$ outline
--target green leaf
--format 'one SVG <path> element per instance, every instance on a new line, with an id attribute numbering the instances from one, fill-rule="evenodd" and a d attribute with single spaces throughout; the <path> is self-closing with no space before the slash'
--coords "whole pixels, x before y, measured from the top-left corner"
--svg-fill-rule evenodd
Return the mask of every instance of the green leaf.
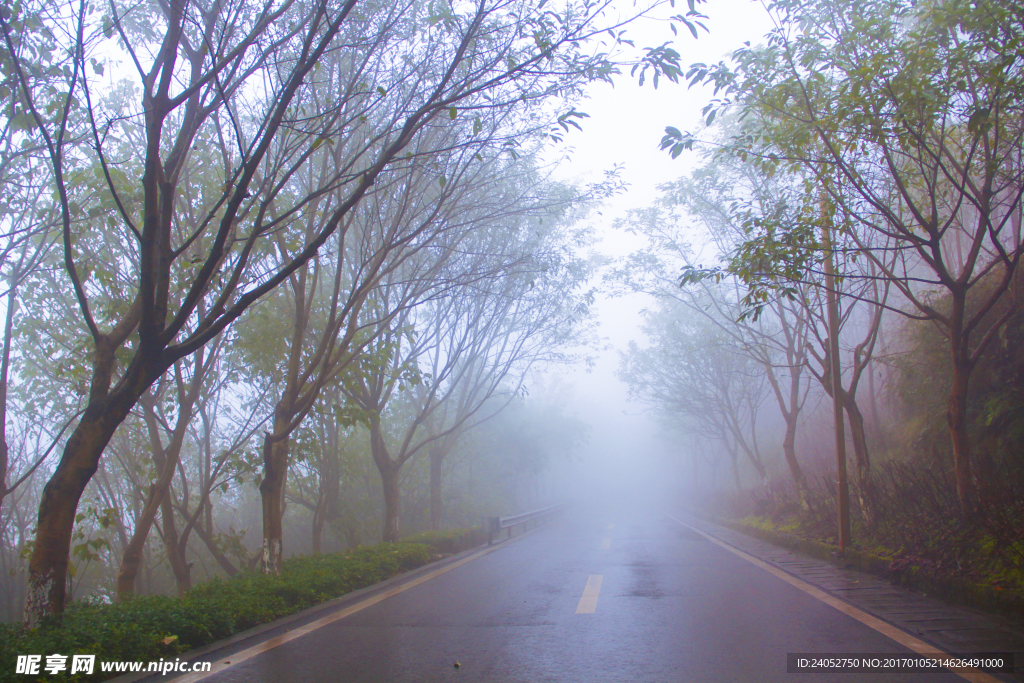
<path id="1" fill-rule="evenodd" d="M 33 116 L 24 112 L 20 112 L 10 119 L 10 123 L 11 129 L 16 131 L 21 130 L 32 130 L 37 126 Z"/>

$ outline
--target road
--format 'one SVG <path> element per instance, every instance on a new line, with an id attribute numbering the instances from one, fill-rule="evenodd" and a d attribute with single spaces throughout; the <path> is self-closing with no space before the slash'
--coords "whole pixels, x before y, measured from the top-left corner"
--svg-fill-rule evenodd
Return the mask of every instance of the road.
<path id="1" fill-rule="evenodd" d="M 688 683 L 734 681 L 895 681 L 962 682 L 960 677 L 948 671 L 919 674 L 787 674 L 787 652 L 910 653 L 898 643 L 691 530 L 655 513 L 618 513 L 577 510 L 560 519 L 423 582 L 300 636 L 256 654 L 250 642 L 246 653 L 216 652 L 222 669 L 202 679 L 209 683 L 279 683 L 325 681 L 379 682 L 402 681 L 515 682 L 684 681 Z"/>

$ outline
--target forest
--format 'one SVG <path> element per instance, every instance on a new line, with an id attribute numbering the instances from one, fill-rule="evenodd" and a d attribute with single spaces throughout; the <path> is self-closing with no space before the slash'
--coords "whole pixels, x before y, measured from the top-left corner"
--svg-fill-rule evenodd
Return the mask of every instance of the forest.
<path id="1" fill-rule="evenodd" d="M 614 174 L 588 186 L 557 181 L 539 152 L 579 126 L 586 115 L 575 108 L 589 82 L 608 81 L 626 65 L 679 79 L 678 54 L 667 48 L 636 50 L 622 28 L 640 13 L 613 18 L 606 5 L 585 0 L 554 11 L 514 0 L 472 3 L 187 2 L 128 4 L 43 0 L 0 8 L 2 129 L 4 331 L 0 384 L 0 557 L 4 620 L 36 626 L 73 603 L 124 603 L 136 595 L 182 595 L 209 578 L 258 573 L 280 576 L 285 558 L 395 542 L 417 532 L 478 526 L 482 514 L 521 511 L 551 498 L 539 474 L 582 444 L 588 427 L 561 406 L 558 386 L 530 375 L 537 369 L 584 363 L 594 332 L 587 214 L 597 201 L 620 190 Z M 692 6 L 676 20 L 690 26 L 699 15 Z"/>
<path id="2" fill-rule="evenodd" d="M 620 261 L 607 280 L 620 291 L 649 293 L 656 302 L 645 318 L 649 344 L 635 343 L 621 355 L 620 373 L 635 400 L 649 407 L 676 437 L 688 501 L 774 539 L 789 536 L 884 561 L 890 575 L 928 574 L 931 581 L 986 595 L 988 603 L 1021 605 L 1024 572 L 1024 313 L 1021 309 L 1022 199 L 1024 192 L 1022 7 L 1017 3 L 906 3 L 806 2 L 783 0 L 769 5 L 774 27 L 760 46 L 742 45 L 721 62 L 692 64 L 684 78 L 714 90 L 700 127 L 688 133 L 670 125 L 660 144 L 665 153 L 698 155 L 695 171 L 662 186 L 658 203 L 632 212 L 621 224 L 647 239 L 646 246 Z"/>
<path id="3" fill-rule="evenodd" d="M 347 555 L 378 579 L 430 557 L 402 540 L 463 537 L 483 516 L 563 502 L 547 473 L 586 447 L 589 425 L 571 410 L 551 370 L 585 367 L 601 344 L 595 303 L 615 294 L 648 296 L 642 340 L 620 351 L 619 374 L 635 404 L 656 415 L 674 456 L 666 500 L 770 534 L 784 533 L 884 559 L 891 572 L 921 571 L 1024 601 L 1024 275 L 1017 269 L 1024 250 L 1024 5 L 1014 1 L 780 0 L 765 5 L 775 26 L 761 43 L 740 45 L 722 61 L 685 65 L 673 42 L 642 48 L 627 31 L 648 12 L 667 10 L 666 39 L 689 42 L 708 30 L 696 1 L 625 8 L 594 0 L 327 2 L 320 0 L 120 2 L 5 0 L 0 5 L 0 148 L 3 341 L 0 380 L 0 620 L 35 628 L 106 606 L 181 599 L 198 614 L 244 584 L 257 596 L 300 564 L 315 574 Z M 598 182 L 567 182 L 557 175 L 559 145 L 585 126 L 588 87 L 627 78 L 672 97 L 710 97 L 694 130 L 666 127 L 660 154 L 696 161 L 692 171 L 660 185 L 660 200 L 616 219 L 643 247 L 609 261 L 594 256 L 594 212 L 629 190 L 612 168 Z"/>

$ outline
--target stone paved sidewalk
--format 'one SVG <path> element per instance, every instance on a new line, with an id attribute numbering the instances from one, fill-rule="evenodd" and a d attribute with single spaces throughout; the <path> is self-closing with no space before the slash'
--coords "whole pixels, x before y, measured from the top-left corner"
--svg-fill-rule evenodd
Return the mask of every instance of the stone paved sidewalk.
<path id="1" fill-rule="evenodd" d="M 1016 653 L 1016 673 L 997 676 L 1009 681 L 1024 681 L 1024 623 L 950 604 L 936 598 L 916 593 L 869 574 L 841 567 L 782 548 L 695 516 L 683 513 L 676 515 L 678 519 L 726 543 L 838 597 L 852 605 L 892 624 L 948 653 L 959 654 L 1006 652 Z"/>

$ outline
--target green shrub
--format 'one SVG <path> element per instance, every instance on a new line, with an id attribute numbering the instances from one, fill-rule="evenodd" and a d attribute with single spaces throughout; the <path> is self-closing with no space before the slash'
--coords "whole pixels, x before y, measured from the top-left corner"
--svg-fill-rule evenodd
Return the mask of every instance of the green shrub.
<path id="1" fill-rule="evenodd" d="M 139 596 L 122 604 L 76 603 L 69 605 L 61 622 L 46 621 L 36 630 L 27 630 L 16 624 L 0 624 L 0 682 L 33 680 L 29 676 L 14 674 L 17 654 L 37 654 L 45 656 L 51 654 L 69 655 L 80 654 L 96 654 L 96 675 L 39 676 L 42 681 L 103 680 L 98 673 L 100 660 L 152 661 L 166 659 L 378 582 L 432 561 L 431 546 L 407 542 L 362 547 L 351 552 L 286 559 L 281 577 L 247 573 L 230 579 L 218 579 L 196 586 L 182 599 L 163 596 Z"/>
<path id="2" fill-rule="evenodd" d="M 402 542 L 413 543 L 421 543 L 429 546 L 439 553 L 454 554 L 481 544 L 486 540 L 486 534 L 478 527 L 422 532 L 405 538 Z"/>

